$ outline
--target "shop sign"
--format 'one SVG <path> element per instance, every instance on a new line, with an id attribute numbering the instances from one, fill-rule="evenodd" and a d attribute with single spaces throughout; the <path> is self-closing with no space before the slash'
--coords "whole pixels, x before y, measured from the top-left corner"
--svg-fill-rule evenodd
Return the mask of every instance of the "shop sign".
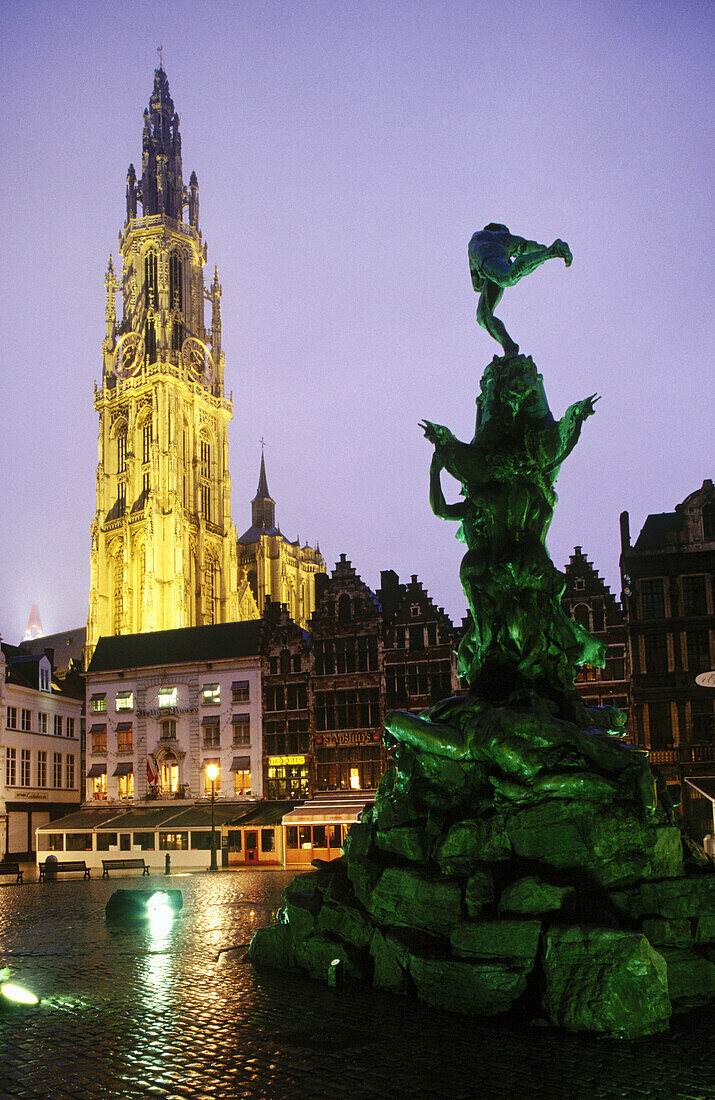
<path id="1" fill-rule="evenodd" d="M 48 792 L 37 792 L 29 791 L 25 792 L 21 791 L 14 791 L 14 797 L 17 801 L 22 799 L 36 801 L 48 799 Z"/>
<path id="2" fill-rule="evenodd" d="M 303 755 L 298 756 L 273 756 L 268 758 L 268 764 L 270 767 L 279 766 L 296 766 L 305 765 L 307 762 L 307 758 Z"/>
<path id="3" fill-rule="evenodd" d="M 376 731 L 374 732 L 359 732 L 331 733 L 323 735 L 316 735 L 315 740 L 316 746 L 333 747 L 351 745 L 362 745 L 375 743 L 380 741 L 381 737 L 380 733 Z"/>
<path id="4" fill-rule="evenodd" d="M 710 671 L 699 674 L 696 678 L 696 685 L 704 687 L 715 687 L 715 671 Z"/>

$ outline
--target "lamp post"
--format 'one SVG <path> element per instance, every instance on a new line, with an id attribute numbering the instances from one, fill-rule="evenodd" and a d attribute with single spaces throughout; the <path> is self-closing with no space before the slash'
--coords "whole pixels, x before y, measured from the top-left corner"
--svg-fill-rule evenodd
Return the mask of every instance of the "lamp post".
<path id="1" fill-rule="evenodd" d="M 210 871 L 218 871 L 217 865 L 216 846 L 214 813 L 215 801 L 215 783 L 219 770 L 216 764 L 209 764 L 206 769 L 207 775 L 211 783 L 211 846 Z"/>

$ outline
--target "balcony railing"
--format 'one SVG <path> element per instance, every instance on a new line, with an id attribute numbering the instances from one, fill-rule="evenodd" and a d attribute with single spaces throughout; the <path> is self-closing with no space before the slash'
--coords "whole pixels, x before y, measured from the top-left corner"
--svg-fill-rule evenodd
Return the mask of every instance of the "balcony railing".
<path id="1" fill-rule="evenodd" d="M 704 744 L 700 745 L 685 745 L 662 749 L 649 749 L 649 762 L 656 765 L 665 764 L 679 764 L 708 762 L 715 761 L 715 744 Z"/>

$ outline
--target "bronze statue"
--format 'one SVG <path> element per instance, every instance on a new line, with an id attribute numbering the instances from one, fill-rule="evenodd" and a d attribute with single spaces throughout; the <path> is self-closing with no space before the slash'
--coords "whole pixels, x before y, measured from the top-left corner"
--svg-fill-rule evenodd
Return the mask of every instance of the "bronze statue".
<path id="1" fill-rule="evenodd" d="M 511 234 L 507 226 L 497 223 L 489 223 L 484 229 L 475 233 L 470 242 L 468 251 L 473 287 L 481 295 L 477 311 L 477 321 L 503 348 L 505 356 L 518 355 L 519 347 L 509 336 L 503 323 L 494 316 L 494 310 L 501 299 L 505 288 L 514 285 L 523 277 L 551 258 L 563 258 L 567 267 L 572 263 L 572 255 L 568 245 L 559 238 L 548 247 Z"/>

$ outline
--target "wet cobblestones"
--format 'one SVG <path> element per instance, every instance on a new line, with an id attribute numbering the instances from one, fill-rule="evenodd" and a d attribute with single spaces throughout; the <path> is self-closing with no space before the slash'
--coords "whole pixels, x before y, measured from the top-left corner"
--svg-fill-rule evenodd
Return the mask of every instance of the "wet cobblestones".
<path id="1" fill-rule="evenodd" d="M 101 881 L 0 886 L 0 964 L 43 999 L 39 1008 L 0 1014 L 0 1097 L 51 1100 L 133 1100 L 142 1096 L 168 1100 L 224 1100 L 235 1097 L 295 1098 L 434 1098 L 495 1100 L 525 1096 L 530 1100 L 715 1100 L 715 1012 L 710 1008 L 674 1018 L 670 1034 L 627 1044 L 454 1016 L 405 999 L 350 986 L 335 990 L 292 974 L 257 972 L 245 960 L 245 946 L 256 929 L 271 922 L 280 892 L 292 875 L 284 872 L 244 872 Z M 181 888 L 185 909 L 169 928 L 110 929 L 103 908 L 114 889 Z"/>

